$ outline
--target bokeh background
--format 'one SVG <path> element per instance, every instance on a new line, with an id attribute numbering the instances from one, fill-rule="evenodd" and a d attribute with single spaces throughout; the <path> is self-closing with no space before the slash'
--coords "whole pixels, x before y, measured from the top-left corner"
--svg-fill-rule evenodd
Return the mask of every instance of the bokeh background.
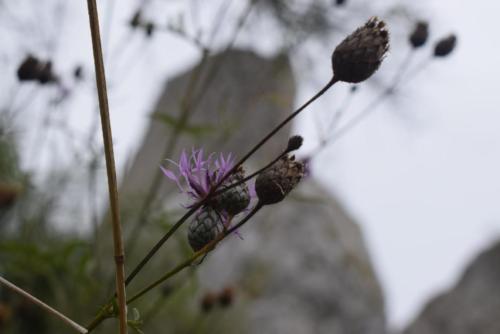
<path id="1" fill-rule="evenodd" d="M 391 35 L 391 51 L 375 76 L 354 88 L 346 84 L 337 85 L 296 120 L 292 132 L 301 134 L 306 141 L 298 156 L 311 158 L 312 175 L 360 227 L 377 280 L 382 287 L 387 330 L 402 330 L 415 320 L 430 298 L 454 287 L 477 254 L 494 244 L 500 234 L 500 177 L 498 94 L 500 71 L 496 60 L 500 47 L 495 34 L 497 2 L 489 0 L 472 2 L 447 0 L 412 3 L 404 1 L 242 1 L 106 0 L 99 3 L 118 176 L 125 183 L 153 119 L 153 115 L 173 78 L 190 71 L 207 53 L 210 57 L 234 48 L 249 51 L 263 58 L 287 57 L 293 76 L 282 85 L 294 84 L 292 105 L 296 107 L 317 91 L 331 77 L 330 58 L 333 49 L 344 37 L 374 14 L 387 21 Z M 111 290 L 92 280 L 88 267 L 97 267 L 93 259 L 101 257 L 100 267 L 110 266 L 112 258 L 94 251 L 95 242 L 109 242 L 100 226 L 107 209 L 107 192 L 89 32 L 85 1 L 5 1 L 0 1 L 0 65 L 3 73 L 0 82 L 2 187 L 9 205 L 1 209 L 1 273 L 30 290 L 42 293 L 46 285 L 56 285 L 63 281 L 81 282 L 76 300 L 86 301 L 86 318 L 63 294 L 77 291 L 72 285 L 44 296 L 86 322 Z M 29 54 L 53 65 L 48 82 L 19 81 L 18 68 Z M 408 39 L 417 21 L 428 22 L 430 35 L 425 46 L 413 50 Z M 454 32 L 458 45 L 448 57 L 433 58 L 434 42 Z M 27 313 L 25 304 L 8 311 L 10 321 L 45 315 Z M 224 129 L 202 124 L 190 134 L 203 142 L 203 136 Z M 2 308 L 9 308 L 18 302 L 1 289 Z M 173 156 L 157 156 L 153 169 L 166 158 L 177 159 L 177 150 Z M 8 323 L 6 329 L 19 334 L 27 330 Z M 492 319 L 486 319 L 487 327 L 475 333 L 490 333 Z M 335 130 L 349 128 L 337 139 Z M 435 333 L 429 329 L 416 329 L 416 333 Z M 327 137 L 332 141 L 321 147 Z M 248 105 L 241 111 L 252 112 Z"/>

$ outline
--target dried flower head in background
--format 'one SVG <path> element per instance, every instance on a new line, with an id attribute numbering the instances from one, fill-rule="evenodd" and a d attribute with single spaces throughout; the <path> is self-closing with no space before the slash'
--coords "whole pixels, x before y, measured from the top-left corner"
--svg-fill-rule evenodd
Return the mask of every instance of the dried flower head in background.
<path id="1" fill-rule="evenodd" d="M 229 286 L 226 286 L 219 294 L 217 299 L 220 306 L 225 308 L 230 306 L 233 304 L 235 297 L 235 292 L 233 288 Z"/>
<path id="2" fill-rule="evenodd" d="M 302 178 L 304 174 L 305 166 L 303 162 L 295 161 L 294 156 L 284 156 L 272 166 L 260 173 L 255 182 L 255 190 L 260 204 L 265 205 L 277 203 L 281 201 L 292 191 Z"/>
<path id="3" fill-rule="evenodd" d="M 439 40 L 435 45 L 434 52 L 434 56 L 437 57 L 444 57 L 449 55 L 454 49 L 456 45 L 456 39 L 457 41 L 456 35 L 452 34 L 448 36 Z"/>
<path id="4" fill-rule="evenodd" d="M 211 292 L 207 292 L 202 298 L 200 302 L 200 306 L 202 311 L 204 312 L 208 312 L 212 310 L 215 304 L 217 296 L 213 293 Z"/>
<path id="5" fill-rule="evenodd" d="M 409 37 L 409 41 L 413 48 L 418 48 L 424 45 L 426 42 L 428 38 L 429 34 L 428 27 L 428 23 L 423 21 L 418 21 L 420 22 L 417 22 L 413 31 L 410 35 Z"/>
<path id="6" fill-rule="evenodd" d="M 352 83 L 358 83 L 367 79 L 377 71 L 389 48 L 389 34 L 385 23 L 376 17 L 372 17 L 365 25 L 359 28 L 342 41 L 336 48 L 332 56 L 332 66 L 336 80 Z"/>

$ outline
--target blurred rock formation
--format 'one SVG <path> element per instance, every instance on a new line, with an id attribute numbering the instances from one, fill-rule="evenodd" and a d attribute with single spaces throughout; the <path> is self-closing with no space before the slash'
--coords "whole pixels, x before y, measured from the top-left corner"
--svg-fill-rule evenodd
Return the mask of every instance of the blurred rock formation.
<path id="1" fill-rule="evenodd" d="M 459 282 L 453 288 L 430 301 L 424 308 L 422 312 L 404 332 L 404 334 L 469 334 L 473 333 L 488 334 L 495 334 L 500 333 L 500 257 L 500 241 L 479 255 L 467 268 Z"/>

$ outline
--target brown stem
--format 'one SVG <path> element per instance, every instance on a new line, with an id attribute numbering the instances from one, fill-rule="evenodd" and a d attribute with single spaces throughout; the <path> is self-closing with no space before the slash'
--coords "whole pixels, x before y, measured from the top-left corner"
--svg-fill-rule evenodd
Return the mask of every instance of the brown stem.
<path id="1" fill-rule="evenodd" d="M 112 136 L 107 95 L 106 82 L 99 26 L 98 14 L 96 0 L 88 0 L 88 10 L 93 50 L 93 55 L 95 67 L 97 88 L 100 110 L 101 121 L 104 145 L 111 212 L 111 219 L 114 249 L 114 256 L 116 268 L 116 289 L 118 300 L 120 334 L 127 334 L 127 329 L 126 298 L 125 283 L 124 279 L 125 275 L 124 264 L 124 252 L 119 214 L 118 194 L 117 189 L 116 172 L 114 158 Z"/>
<path id="2" fill-rule="evenodd" d="M 233 227 L 222 233 L 215 239 L 205 246 L 200 250 L 196 252 L 190 257 L 179 264 L 174 268 L 158 279 L 143 289 L 138 293 L 132 297 L 127 301 L 127 305 L 131 303 L 138 299 L 154 288 L 167 280 L 191 265 L 195 261 L 202 256 L 206 254 L 215 248 L 219 242 L 220 242 L 245 223 L 263 207 L 259 202 L 250 213 L 241 220 L 238 224 Z"/>

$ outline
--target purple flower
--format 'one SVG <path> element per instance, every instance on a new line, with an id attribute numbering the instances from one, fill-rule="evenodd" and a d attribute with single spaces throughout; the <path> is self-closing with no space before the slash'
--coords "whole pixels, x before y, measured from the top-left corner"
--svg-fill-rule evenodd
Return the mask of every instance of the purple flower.
<path id="1" fill-rule="evenodd" d="M 221 153 L 211 153 L 205 159 L 203 149 L 193 149 L 189 156 L 183 149 L 178 163 L 168 159 L 168 161 L 177 166 L 178 172 L 160 166 L 163 173 L 170 179 L 176 183 L 181 192 L 188 194 L 195 202 L 187 207 L 192 207 L 197 202 L 204 199 L 210 192 L 231 169 L 234 165 L 234 158 L 230 152 L 226 157 Z"/>

